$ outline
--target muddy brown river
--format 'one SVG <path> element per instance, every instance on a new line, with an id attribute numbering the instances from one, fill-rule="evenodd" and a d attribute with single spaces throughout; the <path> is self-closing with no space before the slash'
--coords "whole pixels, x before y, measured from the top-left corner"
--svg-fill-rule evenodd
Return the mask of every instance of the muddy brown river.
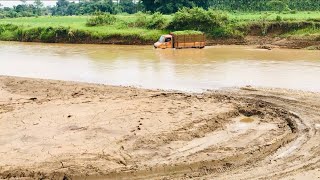
<path id="1" fill-rule="evenodd" d="M 19 180 L 34 179 L 74 180 L 137 179 L 157 180 L 172 179 L 210 179 L 229 180 L 248 179 L 293 180 L 320 180 L 320 79 L 320 51 L 275 49 L 270 51 L 241 46 L 216 46 L 203 49 L 167 50 L 156 50 L 149 46 L 75 45 L 0 42 L 0 179 L 15 179 Z M 66 81 L 42 80 L 38 78 L 80 81 L 116 85 L 130 85 L 139 87 L 199 91 L 207 89 L 223 89 L 201 93 L 196 93 L 101 85 Z M 241 88 L 227 88 L 247 85 L 258 86 Z M 290 89 L 263 88 L 258 87 L 274 87 Z M 297 91 L 292 89 L 309 90 Z"/>
<path id="2" fill-rule="evenodd" d="M 91 45 L 21 43 L 13 42 L 0 42 L 0 75 L 4 75 L 26 77 L 76 81 L 141 87 L 148 88 L 170 89 L 192 91 L 201 91 L 207 89 L 215 89 L 229 87 L 236 87 L 249 85 L 260 87 L 272 87 L 296 89 L 315 91 L 320 91 L 320 51 L 277 49 L 269 51 L 246 46 L 219 46 L 207 47 L 201 50 L 195 49 L 173 50 L 175 49 L 160 50 L 156 50 L 149 46 Z"/>

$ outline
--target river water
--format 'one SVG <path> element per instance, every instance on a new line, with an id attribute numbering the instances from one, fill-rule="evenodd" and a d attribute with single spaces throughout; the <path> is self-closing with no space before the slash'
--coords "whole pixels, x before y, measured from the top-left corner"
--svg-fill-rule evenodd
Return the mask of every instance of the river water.
<path id="1" fill-rule="evenodd" d="M 0 75 L 4 75 L 63 80 L 67 80 L 115 85 L 133 86 L 156 89 L 171 89 L 189 91 L 201 91 L 207 89 L 214 89 L 230 87 L 238 87 L 248 85 L 262 87 L 270 87 L 287 88 L 314 91 L 320 91 L 320 51 L 296 50 L 281 49 L 267 50 L 255 49 L 251 47 L 241 46 L 221 46 L 207 47 L 204 49 L 184 49 L 180 50 L 168 49 L 164 50 L 160 49 L 155 49 L 151 46 L 135 46 L 101 45 L 49 44 L 31 43 L 6 42 L 0 42 Z"/>

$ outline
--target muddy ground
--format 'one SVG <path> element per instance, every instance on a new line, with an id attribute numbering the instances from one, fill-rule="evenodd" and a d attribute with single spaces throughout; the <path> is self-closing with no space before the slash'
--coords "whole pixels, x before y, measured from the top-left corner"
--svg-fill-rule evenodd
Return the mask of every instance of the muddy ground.
<path id="1" fill-rule="evenodd" d="M 0 179 L 120 179 L 289 179 L 320 179 L 320 93 L 305 92 L 280 89 L 257 89 L 250 87 L 208 92 L 199 94 L 157 90 L 147 90 L 128 87 L 118 87 L 68 82 L 0 76 Z"/>
<path id="2" fill-rule="evenodd" d="M 303 38 L 284 38 L 268 36 L 246 36 L 246 37 L 238 39 L 207 39 L 207 45 L 211 45 L 209 46 L 216 45 L 246 45 L 255 46 L 260 49 L 272 49 L 276 48 L 295 49 L 303 49 L 316 50 L 320 50 L 320 40 L 309 39 L 305 37 Z"/>

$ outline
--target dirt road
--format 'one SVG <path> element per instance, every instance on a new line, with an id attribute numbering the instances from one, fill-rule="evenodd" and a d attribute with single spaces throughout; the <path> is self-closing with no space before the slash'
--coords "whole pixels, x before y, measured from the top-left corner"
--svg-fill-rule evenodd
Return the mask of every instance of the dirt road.
<path id="1" fill-rule="evenodd" d="M 79 83 L 9 77 L 0 77 L 0 179 L 104 179 L 320 179 L 320 94 L 316 93 L 274 89 L 264 89 L 244 88 L 193 94 L 170 91 L 137 89 L 128 87 L 117 87 Z"/>

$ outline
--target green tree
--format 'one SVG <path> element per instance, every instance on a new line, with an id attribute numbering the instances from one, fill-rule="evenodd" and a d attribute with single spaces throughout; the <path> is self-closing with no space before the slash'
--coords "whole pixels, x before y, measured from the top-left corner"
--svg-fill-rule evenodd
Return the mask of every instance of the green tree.
<path id="1" fill-rule="evenodd" d="M 201 7 L 207 9 L 209 6 L 209 0 L 142 0 L 142 3 L 147 11 L 155 12 L 156 11 L 167 14 L 177 12 L 180 8 L 187 7 L 191 8 L 192 7 Z"/>
<path id="2" fill-rule="evenodd" d="M 39 16 L 43 13 L 41 12 L 44 4 L 43 4 L 41 0 L 34 0 L 34 5 L 36 9 L 36 13 L 35 14 Z"/>
<path id="3" fill-rule="evenodd" d="M 279 0 L 271 0 L 271 1 L 267 3 L 267 6 L 272 10 L 281 12 L 284 11 L 290 10 L 288 4 L 286 2 Z"/>
<path id="4" fill-rule="evenodd" d="M 68 15 L 68 11 L 69 1 L 65 0 L 58 0 L 55 7 L 54 8 L 52 14 L 55 15 Z M 70 11 L 72 11 L 71 8 Z M 70 13 L 69 15 L 71 15 Z"/>
<path id="5" fill-rule="evenodd" d="M 130 0 L 121 0 L 118 5 L 120 6 L 122 12 L 126 12 L 131 14 L 137 12 L 136 9 L 136 4 L 132 2 L 134 1 Z"/>
<path id="6" fill-rule="evenodd" d="M 26 4 L 27 0 L 19 0 L 24 4 Z"/>

